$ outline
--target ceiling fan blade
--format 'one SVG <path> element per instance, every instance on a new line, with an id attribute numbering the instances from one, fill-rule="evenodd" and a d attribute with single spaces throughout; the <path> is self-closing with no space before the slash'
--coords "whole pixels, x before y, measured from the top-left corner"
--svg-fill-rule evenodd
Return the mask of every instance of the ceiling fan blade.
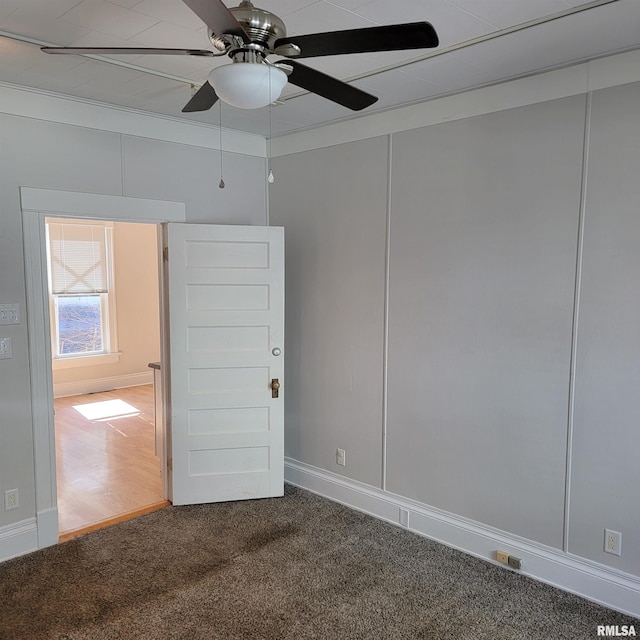
<path id="1" fill-rule="evenodd" d="M 378 98 L 346 83 L 300 63 L 288 60 L 285 65 L 293 69 L 288 78 L 289 82 L 301 88 L 314 93 L 355 111 L 361 110 L 376 102 Z"/>
<path id="2" fill-rule="evenodd" d="M 103 55 L 116 54 L 145 55 L 149 54 L 156 55 L 188 55 L 208 57 L 216 55 L 209 50 L 195 49 L 159 48 L 138 48 L 116 47 L 41 47 L 41 50 L 50 54 L 90 54 Z"/>
<path id="3" fill-rule="evenodd" d="M 186 113 L 191 112 L 205 111 L 211 108 L 218 101 L 218 96 L 210 83 L 207 80 L 193 96 L 181 111 Z"/>
<path id="4" fill-rule="evenodd" d="M 224 34 L 232 35 L 240 37 L 246 43 L 250 42 L 250 39 L 240 24 L 226 6 L 219 0 L 182 0 L 212 31 L 215 35 L 220 36 Z"/>
<path id="5" fill-rule="evenodd" d="M 287 37 L 276 40 L 274 48 L 292 44 L 300 48 L 301 52 L 294 57 L 301 58 L 345 54 L 430 48 L 438 46 L 439 40 L 434 28 L 429 22 L 417 22 L 397 25 L 389 25 Z"/>

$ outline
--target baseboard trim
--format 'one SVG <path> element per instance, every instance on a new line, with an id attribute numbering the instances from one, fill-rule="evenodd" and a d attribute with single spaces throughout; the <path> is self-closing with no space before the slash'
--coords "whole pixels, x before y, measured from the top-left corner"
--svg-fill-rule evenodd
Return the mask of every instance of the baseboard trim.
<path id="1" fill-rule="evenodd" d="M 36 521 L 35 517 L 15 523 L 0 527 L 0 562 L 32 552 L 38 549 L 38 535 Z"/>
<path id="2" fill-rule="evenodd" d="M 640 578 L 598 564 L 496 529 L 427 506 L 292 459 L 285 458 L 285 480 L 289 483 L 401 527 L 499 566 L 505 570 L 513 570 L 497 563 L 494 551 L 501 549 L 522 559 L 524 568 L 519 573 L 577 595 L 625 614 L 640 617 Z"/>
<path id="3" fill-rule="evenodd" d="M 144 385 L 153 384 L 153 371 L 110 377 L 74 381 L 73 382 L 53 384 L 53 390 L 55 398 L 65 397 L 90 393 L 95 393 L 117 389 Z"/>

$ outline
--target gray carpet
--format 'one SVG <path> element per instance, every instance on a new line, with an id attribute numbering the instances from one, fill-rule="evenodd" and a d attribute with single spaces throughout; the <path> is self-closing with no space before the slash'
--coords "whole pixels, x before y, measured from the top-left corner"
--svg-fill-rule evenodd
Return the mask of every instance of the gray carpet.
<path id="1" fill-rule="evenodd" d="M 204 640 L 269 639 L 277 640 L 334 639 L 522 640 L 595 639 L 600 624 L 639 624 L 635 620 L 430 541 L 298 489 L 287 487 L 286 496 L 280 499 L 168 508 L 0 565 L 0 639 L 113 640 L 161 639 Z"/>

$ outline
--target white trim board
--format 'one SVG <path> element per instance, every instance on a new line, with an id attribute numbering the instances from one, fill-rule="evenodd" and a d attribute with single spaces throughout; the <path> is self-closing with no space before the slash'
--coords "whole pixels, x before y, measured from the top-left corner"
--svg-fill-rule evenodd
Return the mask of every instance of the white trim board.
<path id="1" fill-rule="evenodd" d="M 36 517 L 38 549 L 58 544 L 59 540 L 58 515 L 58 511 L 57 507 L 50 508 L 37 512 Z"/>
<path id="2" fill-rule="evenodd" d="M 53 392 L 54 398 L 65 397 L 107 391 L 117 389 L 153 384 L 153 371 L 149 372 L 83 380 L 72 382 L 53 384 Z"/>
<path id="3" fill-rule="evenodd" d="M 124 107 L 102 104 L 76 97 L 72 97 L 4 82 L 0 82 L 0 113 L 77 126 L 146 138 L 218 150 L 220 146 L 220 134 L 218 126 L 197 122 L 191 122 L 181 119 L 159 114 L 154 114 Z M 224 151 L 265 158 L 267 149 L 266 139 L 261 136 L 223 128 L 224 142 Z"/>
<path id="4" fill-rule="evenodd" d="M 640 617 L 640 578 L 576 557 L 558 550 L 427 506 L 286 457 L 285 462 L 285 480 L 289 483 L 411 531 L 509 570 L 495 560 L 495 550 L 503 550 L 522 559 L 524 568 L 519 573 L 627 614 Z"/>
<path id="5" fill-rule="evenodd" d="M 131 197 L 84 193 L 25 187 L 20 187 L 21 208 L 23 212 L 44 213 L 49 216 L 61 215 L 68 218 L 97 219 L 107 219 L 115 221 L 149 222 L 154 223 L 186 221 L 186 205 L 181 202 L 171 202 Z"/>
<path id="6" fill-rule="evenodd" d="M 445 122 L 453 121 L 585 93 L 614 86 L 640 81 L 640 50 L 634 50 L 551 71 L 537 74 L 377 113 L 357 117 L 340 122 L 280 136 L 272 140 L 271 156 L 276 157 L 391 134 Z"/>
<path id="7" fill-rule="evenodd" d="M 38 549 L 38 539 L 36 523 L 36 518 L 32 518 L 1 527 L 0 528 L 0 562 L 29 553 Z"/>

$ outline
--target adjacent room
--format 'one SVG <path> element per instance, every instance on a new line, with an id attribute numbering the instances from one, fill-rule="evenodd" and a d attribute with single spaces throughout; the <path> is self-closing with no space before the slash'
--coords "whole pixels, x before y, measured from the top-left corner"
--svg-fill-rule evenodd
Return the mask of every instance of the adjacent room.
<path id="1" fill-rule="evenodd" d="M 67 539 L 81 532 L 168 504 L 164 497 L 157 443 L 153 367 L 160 366 L 160 334 L 158 232 L 156 225 L 62 218 L 46 218 L 47 277 L 49 293 L 55 426 L 57 497 L 60 538 Z"/>
<path id="2" fill-rule="evenodd" d="M 446 0 L 263 0 L 259 6 L 215 0 L 9 0 L 0 7 L 0 546 L 0 592 L 13 638 L 221 637 L 290 638 L 583 638 L 640 633 L 640 439 L 638 430 L 640 217 L 640 4 L 635 0 L 548 0 L 537 2 Z"/>

